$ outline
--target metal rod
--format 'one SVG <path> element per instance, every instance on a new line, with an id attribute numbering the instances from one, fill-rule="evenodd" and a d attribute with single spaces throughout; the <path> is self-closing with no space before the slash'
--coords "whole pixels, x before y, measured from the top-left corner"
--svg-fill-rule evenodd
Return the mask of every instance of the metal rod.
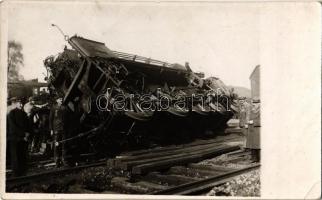
<path id="1" fill-rule="evenodd" d="M 68 35 L 64 34 L 64 33 L 59 26 L 55 24 L 51 24 L 51 26 L 56 27 L 60 32 L 63 36 L 65 41 L 68 41 L 69 37 Z"/>

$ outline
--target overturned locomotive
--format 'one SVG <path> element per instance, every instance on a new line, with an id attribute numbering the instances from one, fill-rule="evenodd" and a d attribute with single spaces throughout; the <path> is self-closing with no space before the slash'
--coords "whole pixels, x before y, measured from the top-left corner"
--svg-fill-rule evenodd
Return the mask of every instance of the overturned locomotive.
<path id="1" fill-rule="evenodd" d="M 197 137 L 202 137 L 208 134 L 219 134 L 225 127 L 227 121 L 233 116 L 233 97 L 228 88 L 216 77 L 204 78 L 202 73 L 194 73 L 187 62 L 185 65 L 167 63 L 152 59 L 111 50 L 102 43 L 75 36 L 67 40 L 72 49 L 65 48 L 57 57 L 49 56 L 44 62 L 49 75 L 48 82 L 51 93 L 55 93 L 63 96 L 63 102 L 73 114 L 72 121 L 72 135 L 59 142 L 64 143 L 76 141 L 81 148 L 104 154 L 123 149 L 139 147 L 145 147 L 155 144 L 159 145 L 171 143 L 181 143 Z"/>

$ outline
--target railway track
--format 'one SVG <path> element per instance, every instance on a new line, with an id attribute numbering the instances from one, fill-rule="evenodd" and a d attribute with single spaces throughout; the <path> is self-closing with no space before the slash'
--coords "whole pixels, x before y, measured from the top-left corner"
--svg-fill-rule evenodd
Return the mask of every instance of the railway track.
<path id="1" fill-rule="evenodd" d="M 114 177 L 111 181 L 111 187 L 119 193 L 165 195 L 192 195 L 199 194 L 204 191 L 211 188 L 228 182 L 240 175 L 254 170 L 259 169 L 260 165 L 249 162 L 250 152 L 242 150 L 239 146 L 227 145 L 227 143 L 234 143 L 242 138 L 228 137 L 214 140 L 201 141 L 178 148 L 176 147 L 159 148 L 148 150 L 138 151 L 124 154 L 114 159 L 108 161 L 108 165 L 111 169 L 129 171 L 132 177 Z M 227 158 L 222 162 L 223 166 L 215 165 L 205 165 L 201 163 L 206 159 L 210 159 L 224 154 Z M 245 166 L 238 169 L 225 166 L 230 163 L 234 163 L 244 161 L 249 163 Z"/>
<path id="2" fill-rule="evenodd" d="M 6 187 L 9 188 L 11 187 L 38 181 L 45 179 L 48 179 L 56 176 L 62 176 L 69 173 L 73 173 L 87 168 L 93 167 L 102 166 L 106 164 L 106 161 L 103 161 L 99 162 L 91 164 L 85 164 L 73 167 L 62 168 L 58 169 L 53 169 L 42 172 L 24 176 L 19 177 L 7 178 L 6 181 Z"/>
<path id="3" fill-rule="evenodd" d="M 260 164 L 254 164 L 249 161 L 249 157 L 250 153 L 243 150 L 237 145 L 231 145 L 242 140 L 242 137 L 229 136 L 207 140 L 201 140 L 188 144 L 176 146 L 161 147 L 136 151 L 126 152 L 112 159 L 91 164 L 85 164 L 77 167 L 62 169 L 56 169 L 28 176 L 15 178 L 7 179 L 7 191 L 16 186 L 25 184 L 34 183 L 38 181 L 46 181 L 46 179 L 60 179 L 69 173 L 81 174 L 83 170 L 93 170 L 97 167 L 101 167 L 109 176 L 102 176 L 103 184 L 106 184 L 100 192 L 109 193 L 138 194 L 169 195 L 194 195 L 199 194 L 214 187 L 225 183 L 240 175 L 259 168 Z M 204 164 L 205 160 L 219 157 L 217 156 L 225 156 L 225 160 L 221 161 L 221 165 L 213 165 Z M 239 162 L 244 160 L 247 164 L 240 168 L 227 167 L 226 164 Z M 96 172 L 89 175 L 87 179 L 92 179 L 101 173 Z M 80 187 L 88 189 L 84 181 Z M 70 189 L 63 190 L 74 193 L 78 193 Z M 94 186 L 99 184 L 94 181 Z"/>
<path id="4" fill-rule="evenodd" d="M 185 184 L 182 184 L 178 186 L 170 187 L 166 189 L 151 193 L 151 194 L 158 195 L 189 195 L 198 194 L 206 190 L 208 190 L 214 187 L 225 183 L 230 181 L 234 178 L 240 175 L 256 169 L 259 169 L 260 165 L 256 164 L 251 166 L 240 169 L 234 170 L 211 177 L 203 179 L 199 181 L 190 182 Z"/>
<path id="5" fill-rule="evenodd" d="M 249 162 L 246 166 L 238 169 L 225 166 L 226 164 L 249 160 L 250 153 L 240 149 L 240 146 L 234 146 L 226 145 L 226 140 L 217 141 L 201 143 L 177 150 L 171 147 L 168 152 L 166 149 L 158 149 L 154 151 L 147 151 L 141 154 L 134 153 L 130 156 L 119 157 L 113 160 L 109 160 L 109 166 L 116 170 L 125 170 L 131 172 L 132 177 L 114 177 L 111 181 L 112 188 L 120 193 L 139 194 L 168 195 L 194 195 L 199 194 L 214 187 L 230 181 L 240 175 L 254 170 L 259 169 L 260 165 Z M 222 166 L 216 165 L 205 165 L 201 163 L 206 159 L 210 159 L 224 154 L 226 157 L 225 161 L 221 161 Z"/>
<path id="6" fill-rule="evenodd" d="M 260 164 L 250 164 L 249 166 L 238 169 L 234 169 L 226 167 L 221 167 L 215 166 L 204 168 L 201 165 L 192 167 L 192 165 L 187 167 L 179 166 L 174 166 L 165 172 L 161 172 L 155 171 L 139 177 L 126 178 L 122 177 L 114 177 L 111 182 L 113 190 L 120 193 L 133 194 L 167 195 L 197 195 L 210 190 L 214 187 L 221 185 L 232 180 L 238 176 L 260 168 Z"/>

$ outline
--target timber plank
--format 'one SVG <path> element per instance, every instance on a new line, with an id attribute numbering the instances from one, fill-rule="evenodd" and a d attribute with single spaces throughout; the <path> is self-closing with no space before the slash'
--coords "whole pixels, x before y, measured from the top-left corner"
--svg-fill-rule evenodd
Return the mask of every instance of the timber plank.
<path id="1" fill-rule="evenodd" d="M 163 151 L 155 152 L 149 152 L 148 150 L 148 153 L 136 155 L 132 156 L 128 155 L 119 156 L 115 159 L 114 164 L 117 167 L 123 166 L 125 165 L 120 163 L 126 162 L 142 160 L 151 158 L 152 159 L 156 157 L 160 157 L 165 156 L 177 154 L 187 152 L 204 149 L 212 146 L 215 145 L 220 146 L 225 144 L 221 144 L 222 141 L 217 141 L 219 140 L 216 141 L 206 141 L 208 142 L 201 144 L 203 145 L 194 145 L 187 147 L 175 149 L 169 148 L 171 149 L 163 149 Z M 241 138 L 239 137 L 232 137 L 234 138 L 229 138 L 230 142 L 232 140 L 238 140 Z M 221 138 L 224 139 L 225 139 L 225 142 L 227 138 Z M 128 169 L 126 168 L 121 168 L 124 169 Z"/>
<path id="2" fill-rule="evenodd" d="M 192 163 L 188 165 L 188 167 L 196 169 L 207 170 L 222 172 L 226 172 L 235 170 L 235 169 L 227 167 L 225 167 L 218 165 L 210 164 L 212 165 L 207 164 L 209 165 L 200 164 Z"/>
<path id="3" fill-rule="evenodd" d="M 125 157 L 128 156 L 136 156 L 144 154 L 151 153 L 161 152 L 179 149 L 193 147 L 193 146 L 202 145 L 213 143 L 217 143 L 224 142 L 228 140 L 237 139 L 241 138 L 241 136 L 237 135 L 229 135 L 227 136 L 217 136 L 217 137 L 213 139 L 203 140 L 197 140 L 191 143 L 187 144 L 178 145 L 174 146 L 174 145 L 169 146 L 159 147 L 152 149 L 147 149 L 135 151 L 128 152 L 121 154 L 121 155 Z"/>
<path id="4" fill-rule="evenodd" d="M 201 160 L 220 155 L 224 153 L 227 153 L 239 149 L 239 146 L 228 146 L 215 150 L 210 151 L 206 151 L 202 154 L 189 155 L 189 156 L 182 157 L 171 159 L 158 161 L 144 164 L 135 166 L 132 169 L 132 173 L 135 174 L 144 174 L 150 171 L 165 169 L 170 167 L 174 165 L 181 165 L 186 164 L 192 162 L 197 162 Z"/>
<path id="5" fill-rule="evenodd" d="M 164 156 L 159 155 L 157 156 L 155 155 L 150 158 L 145 159 L 141 160 L 137 160 L 131 161 L 122 162 L 118 163 L 117 167 L 124 170 L 129 170 L 134 166 L 149 163 L 158 161 L 171 159 L 180 158 L 192 155 L 199 154 L 200 154 L 206 151 L 214 151 L 223 147 L 225 146 L 223 145 L 220 145 L 216 146 L 210 146 L 207 148 L 204 147 L 203 149 L 199 148 L 195 150 L 196 149 L 189 149 L 190 152 L 186 152 L 184 151 L 180 152 L 176 152 L 171 154 L 167 156 L 166 155 Z"/>
<path id="6" fill-rule="evenodd" d="M 194 177 L 198 177 L 202 178 L 209 177 L 223 173 L 223 172 L 214 171 L 210 170 L 201 169 L 189 168 L 181 166 L 174 166 L 176 167 L 171 167 L 168 173 L 173 174 L 180 174 L 185 176 Z"/>
<path id="7" fill-rule="evenodd" d="M 150 173 L 143 177 L 142 180 L 151 181 L 155 183 L 170 186 L 175 186 L 179 184 L 183 184 L 186 183 L 200 180 L 200 178 L 194 177 L 189 177 L 181 175 L 171 174 L 166 174 L 168 175 L 161 174 L 158 172 L 150 172 Z"/>

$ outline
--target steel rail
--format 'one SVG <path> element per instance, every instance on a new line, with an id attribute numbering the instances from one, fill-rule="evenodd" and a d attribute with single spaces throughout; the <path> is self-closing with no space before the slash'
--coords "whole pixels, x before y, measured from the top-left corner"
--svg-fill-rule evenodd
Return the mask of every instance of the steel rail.
<path id="1" fill-rule="evenodd" d="M 86 168 L 93 167 L 101 166 L 106 164 L 106 161 L 102 161 L 95 163 L 91 164 L 87 164 L 74 167 L 63 168 L 39 173 L 25 176 L 17 177 L 10 178 L 6 179 L 6 184 L 7 188 L 9 186 L 26 184 L 32 182 L 38 181 L 43 179 L 47 179 L 53 176 L 57 176 L 62 175 L 73 172 L 81 170 Z"/>
<path id="2" fill-rule="evenodd" d="M 244 173 L 254 170 L 258 169 L 260 166 L 260 164 L 256 164 L 254 165 L 240 169 L 231 171 L 224 174 L 217 175 L 209 178 L 184 184 L 177 186 L 165 189 L 166 190 L 157 191 L 150 194 L 157 195 L 190 195 L 198 193 L 219 185 L 223 184 L 229 181 L 235 177 Z"/>

